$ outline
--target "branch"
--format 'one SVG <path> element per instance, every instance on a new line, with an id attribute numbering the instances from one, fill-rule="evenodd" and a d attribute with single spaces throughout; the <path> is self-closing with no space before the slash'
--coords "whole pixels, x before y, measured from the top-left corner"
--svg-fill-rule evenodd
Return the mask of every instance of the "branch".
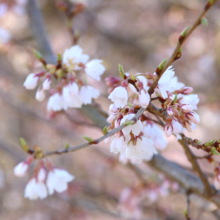
<path id="1" fill-rule="evenodd" d="M 211 3 L 211 0 L 208 0 L 205 7 L 204 8 L 196 20 L 193 24 L 188 30 L 183 37 L 180 36 L 179 40 L 176 47 L 173 52 L 169 59 L 167 61 L 165 65 L 158 75 L 156 77 L 154 81 L 148 91 L 150 95 L 151 94 L 152 94 L 158 83 L 163 74 L 166 70 L 176 59 L 180 58 L 181 54 L 180 49 L 181 51 L 181 47 L 185 41 L 196 28 L 198 26 L 201 24 L 201 20 L 202 18 L 207 12 L 211 7 L 217 0 L 213 0 L 213 3 Z M 178 54 L 180 54 L 179 58 L 178 55 Z"/>

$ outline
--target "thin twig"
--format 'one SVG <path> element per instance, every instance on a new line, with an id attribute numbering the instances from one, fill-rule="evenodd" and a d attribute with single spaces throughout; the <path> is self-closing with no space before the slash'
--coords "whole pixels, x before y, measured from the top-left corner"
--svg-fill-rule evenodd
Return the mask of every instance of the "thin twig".
<path id="1" fill-rule="evenodd" d="M 186 209 L 185 214 L 186 220 L 191 220 L 189 212 L 190 200 L 189 195 L 190 197 L 190 193 L 188 192 L 186 192 Z"/>

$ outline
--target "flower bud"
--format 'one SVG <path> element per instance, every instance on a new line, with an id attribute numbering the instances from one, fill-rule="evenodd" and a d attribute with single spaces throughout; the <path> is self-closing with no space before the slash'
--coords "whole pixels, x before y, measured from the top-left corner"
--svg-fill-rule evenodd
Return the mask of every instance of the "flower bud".
<path id="1" fill-rule="evenodd" d="M 39 78 L 38 76 L 37 78 L 37 75 L 33 73 L 32 73 L 28 75 L 23 85 L 26 89 L 31 90 L 36 88 Z"/>
<path id="2" fill-rule="evenodd" d="M 198 114 L 194 112 L 191 112 L 187 114 L 187 116 L 190 120 L 191 121 L 197 124 L 198 123 L 200 122 L 200 118 Z"/>
<path id="3" fill-rule="evenodd" d="M 20 162 L 14 169 L 14 175 L 19 177 L 23 177 L 26 173 L 28 169 L 28 164 L 25 162 Z"/>
<path id="4" fill-rule="evenodd" d="M 189 104 L 183 104 L 181 107 L 184 113 L 185 112 L 186 113 L 192 111 L 193 110 L 193 106 Z"/>
<path id="5" fill-rule="evenodd" d="M 193 88 L 191 87 L 184 87 L 182 93 L 183 94 L 190 94 L 193 90 Z"/>
<path id="6" fill-rule="evenodd" d="M 168 107 L 167 110 L 168 115 L 172 116 L 173 115 L 173 111 L 172 107 Z"/>
<path id="7" fill-rule="evenodd" d="M 46 170 L 43 168 L 41 168 L 38 173 L 37 179 L 39 179 L 37 180 L 42 182 L 45 181 L 46 177 Z"/>
<path id="8" fill-rule="evenodd" d="M 49 90 L 50 89 L 51 81 L 51 77 L 49 74 L 44 81 L 42 85 L 44 90 Z"/>
<path id="9" fill-rule="evenodd" d="M 172 133 L 172 127 L 170 125 L 166 124 L 164 128 L 164 131 L 167 137 L 169 137 Z"/>
<path id="10" fill-rule="evenodd" d="M 45 92 L 41 86 L 37 91 L 36 93 L 36 97 L 35 95 L 36 100 L 40 102 L 44 100 L 45 96 Z"/>

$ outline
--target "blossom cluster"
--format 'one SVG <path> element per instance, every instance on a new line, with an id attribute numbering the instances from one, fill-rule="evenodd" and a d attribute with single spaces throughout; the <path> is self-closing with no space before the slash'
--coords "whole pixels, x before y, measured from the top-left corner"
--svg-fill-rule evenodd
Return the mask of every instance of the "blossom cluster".
<path id="1" fill-rule="evenodd" d="M 67 108 L 81 108 L 83 104 L 91 104 L 93 98 L 97 99 L 100 94 L 99 90 L 96 89 L 86 83 L 80 75 L 80 71 L 84 71 L 86 75 L 95 80 L 100 81 L 100 76 L 104 73 L 105 69 L 104 65 L 102 64 L 102 60 L 94 59 L 89 61 L 89 57 L 87 54 L 83 54 L 83 50 L 77 44 L 69 49 L 66 49 L 61 59 L 60 55 L 56 65 L 47 64 L 41 57 L 39 58 L 44 65 L 45 69 L 38 73 L 33 73 L 29 74 L 24 83 L 25 88 L 31 90 L 36 88 L 38 84 L 40 79 L 43 79 L 43 83 L 39 87 L 36 93 L 36 99 L 39 101 L 43 101 L 46 95 L 46 91 L 50 90 L 53 77 L 57 82 L 56 87 L 51 91 L 51 95 L 48 102 L 47 107 L 47 111 L 56 111 L 67 110 Z"/>
<path id="2" fill-rule="evenodd" d="M 133 74 L 131 73 L 124 73 L 122 68 L 120 71 L 123 79 L 122 80 L 113 76 L 106 77 L 106 83 L 109 87 L 109 94 L 108 98 L 115 104 L 111 104 L 109 110 L 110 115 L 107 120 L 111 125 L 107 128 L 110 130 L 127 123 L 127 126 L 113 136 L 111 139 L 110 151 L 116 154 L 120 152 L 120 159 L 125 158 L 130 159 L 135 162 L 143 160 L 150 160 L 157 152 L 155 148 L 162 150 L 166 147 L 167 143 L 162 131 L 154 121 L 152 115 L 147 116 L 144 114 L 139 117 L 136 121 L 132 121 L 135 115 L 140 108 L 147 108 L 152 98 L 159 101 L 166 114 L 166 122 L 164 129 L 166 136 L 170 136 L 173 132 L 178 138 L 180 138 L 179 134 L 185 130 L 192 131 L 200 120 L 198 114 L 193 110 L 196 110 L 199 100 L 197 95 L 189 94 L 194 90 L 190 87 L 186 87 L 183 83 L 179 82 L 171 65 L 164 73 L 160 79 L 151 98 L 148 92 L 149 89 L 156 77 L 156 73 L 153 74 L 149 73 L 144 74 L 140 73 Z"/>
<path id="3" fill-rule="evenodd" d="M 66 171 L 58 168 L 53 167 L 51 163 L 49 161 L 43 162 L 45 161 L 39 161 L 34 171 L 34 175 L 29 181 L 26 186 L 24 194 L 25 194 L 25 198 L 27 198 L 31 200 L 42 199 L 46 198 L 48 195 L 52 195 L 55 191 L 59 193 L 64 192 L 68 187 L 68 182 L 73 181 L 74 177 Z M 14 169 L 14 174 L 19 177 L 23 177 L 27 172 L 30 165 L 34 160 L 33 156 L 29 156 L 26 160 L 27 161 L 20 162 Z"/>

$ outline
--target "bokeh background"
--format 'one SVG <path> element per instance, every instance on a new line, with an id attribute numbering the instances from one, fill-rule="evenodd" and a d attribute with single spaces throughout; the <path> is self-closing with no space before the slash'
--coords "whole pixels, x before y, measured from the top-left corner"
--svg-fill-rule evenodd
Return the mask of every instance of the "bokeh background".
<path id="1" fill-rule="evenodd" d="M 26 177 L 19 179 L 14 176 L 13 169 L 16 164 L 25 159 L 27 155 L 19 148 L 18 137 L 24 137 L 30 148 L 37 144 L 45 151 L 63 148 L 67 142 L 72 146 L 85 142 L 80 136 L 98 137 L 103 133 L 89 119 L 78 110 L 70 109 L 67 114 L 62 112 L 51 116 L 46 110 L 47 101 L 40 103 L 35 100 L 35 91 L 28 91 L 22 86 L 27 74 L 40 70 L 41 66 L 32 53 L 32 48 L 37 46 L 29 25 L 29 19 L 24 6 L 25 1 L 1 0 L 0 3 L 7 3 L 9 7 L 6 13 L 0 17 L 0 26 L 8 30 L 11 35 L 11 40 L 6 44 L 0 43 L 0 213 L 0 220 L 59 220 L 98 219 L 102 220 L 125 219 L 118 211 L 118 201 L 121 191 L 126 187 L 133 187 L 139 184 L 139 178 L 130 167 L 119 163 L 116 156 L 109 153 L 109 147 L 104 143 L 66 155 L 50 157 L 54 165 L 67 170 L 76 177 L 70 185 L 68 192 L 51 196 L 42 201 L 30 201 L 24 198 L 24 188 L 32 173 L 31 169 Z M 202 0 L 88 0 L 86 9 L 74 19 L 73 27 L 80 32 L 79 45 L 83 48 L 84 52 L 94 58 L 103 59 L 107 70 L 101 82 L 89 81 L 102 92 L 102 96 L 96 101 L 102 106 L 103 110 L 107 112 L 110 102 L 107 98 L 107 88 L 104 82 L 105 77 L 111 75 L 118 76 L 118 63 L 122 64 L 125 70 L 144 73 L 149 72 L 153 73 L 160 61 L 170 56 L 176 44 L 180 32 L 195 20 L 206 1 Z M 194 93 L 199 94 L 200 102 L 198 112 L 201 118 L 201 122 L 196 131 L 186 135 L 204 141 L 220 138 L 220 62 L 220 4 L 218 3 L 207 13 L 208 26 L 200 26 L 184 44 L 182 58 L 173 65 L 179 80 L 186 85 L 194 88 Z M 41 9 L 47 32 L 54 52 L 62 52 L 71 45 L 71 38 L 66 25 L 67 23 L 64 13 L 57 9 L 55 0 L 38 0 L 38 4 Z M 142 202 L 143 210 L 143 215 L 141 219 L 180 219 L 185 219 L 184 212 L 186 206 L 185 197 L 180 188 L 176 191 L 160 195 L 157 201 L 153 202 L 147 198 Z M 192 219 L 218 219 L 216 208 L 203 200 L 194 196 L 190 207 Z M 168 158 L 191 170 L 190 165 L 183 151 L 175 139 L 170 137 L 168 147 L 162 154 Z M 156 173 L 144 164 L 138 167 L 146 172 L 145 180 L 158 187 L 164 183 Z M 205 161 L 198 161 L 212 182 L 213 172 L 213 167 Z M 202 151 L 193 151 L 198 155 L 203 155 Z"/>

